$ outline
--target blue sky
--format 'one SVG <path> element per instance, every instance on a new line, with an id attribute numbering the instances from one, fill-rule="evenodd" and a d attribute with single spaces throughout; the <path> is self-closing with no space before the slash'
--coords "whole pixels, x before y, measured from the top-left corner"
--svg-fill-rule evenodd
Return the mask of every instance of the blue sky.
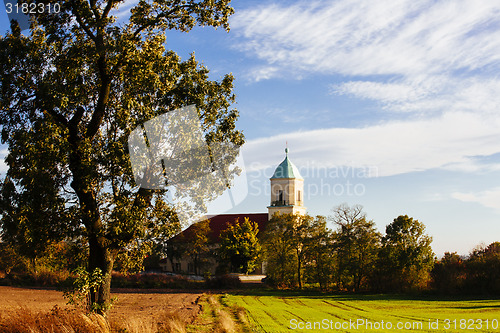
<path id="1" fill-rule="evenodd" d="M 448 250 L 466 254 L 476 245 L 500 240 L 500 20 L 500 4 L 496 1 L 427 1 L 423 0 L 377 1 L 346 0 L 330 1 L 240 1 L 232 3 L 237 12 L 231 19 L 231 32 L 198 27 L 188 34 L 170 32 L 167 36 L 167 47 L 176 51 L 185 59 L 191 52 L 211 70 L 211 78 L 218 79 L 230 71 L 236 78 L 237 109 L 241 112 L 238 127 L 244 131 L 247 142 L 242 150 L 248 182 L 248 197 L 230 212 L 265 212 L 269 201 L 269 177 L 284 157 L 285 141 L 290 149 L 290 156 L 305 178 L 305 204 L 312 215 L 330 215 L 332 207 L 345 202 L 363 205 L 369 218 L 375 221 L 381 232 L 399 214 L 407 214 L 423 222 L 434 239 L 433 248 L 438 257 Z M 2 13 L 0 31 L 8 29 L 6 15 Z M 122 13 L 133 3 L 127 2 Z"/>

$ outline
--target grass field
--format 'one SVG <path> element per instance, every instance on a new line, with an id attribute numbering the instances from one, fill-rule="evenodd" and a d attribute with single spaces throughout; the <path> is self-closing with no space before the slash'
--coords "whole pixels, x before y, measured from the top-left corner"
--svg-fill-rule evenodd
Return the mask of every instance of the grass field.
<path id="1" fill-rule="evenodd" d="M 255 292 L 253 293 L 224 295 L 221 302 L 243 307 L 247 310 L 248 318 L 253 331 L 260 332 L 360 332 L 500 332 L 500 299 L 467 299 L 428 297 L 413 298 L 405 296 L 379 295 L 331 295 L 270 292 L 271 293 Z"/>
<path id="2" fill-rule="evenodd" d="M 61 292 L 53 290 L 7 287 L 0 287 L 0 332 L 64 332 L 147 333 L 166 332 L 191 333 L 311 332 L 500 332 L 500 299 L 468 299 L 396 296 L 388 295 L 330 295 L 315 293 L 257 290 L 245 290 L 229 294 L 214 292 L 199 293 L 159 290 L 115 290 L 113 294 L 119 298 L 109 314 L 109 326 L 103 326 L 97 317 L 85 317 L 66 306 Z M 102 326 L 98 331 L 97 323 Z"/>

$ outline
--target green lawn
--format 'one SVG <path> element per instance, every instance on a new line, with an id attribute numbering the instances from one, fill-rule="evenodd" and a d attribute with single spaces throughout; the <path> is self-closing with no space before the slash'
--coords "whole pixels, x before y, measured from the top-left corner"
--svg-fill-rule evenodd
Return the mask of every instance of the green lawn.
<path id="1" fill-rule="evenodd" d="M 412 297 L 388 295 L 335 295 L 282 292 L 253 292 L 249 293 L 225 295 L 222 300 L 226 303 L 244 307 L 247 311 L 250 323 L 254 331 L 259 332 L 404 332 L 500 332 L 500 300 L 496 299 L 429 297 Z"/>

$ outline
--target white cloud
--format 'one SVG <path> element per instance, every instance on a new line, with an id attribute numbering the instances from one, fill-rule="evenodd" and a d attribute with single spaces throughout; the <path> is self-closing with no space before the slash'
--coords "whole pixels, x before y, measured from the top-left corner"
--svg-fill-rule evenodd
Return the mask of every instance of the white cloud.
<path id="1" fill-rule="evenodd" d="M 465 202 L 473 202 L 478 203 L 486 207 L 492 208 L 496 210 L 500 211 L 500 188 L 498 187 L 489 190 L 478 192 L 471 192 L 467 193 L 457 192 L 452 193 L 452 198 Z"/>
<path id="2" fill-rule="evenodd" d="M 407 121 L 394 121 L 362 128 L 341 128 L 323 129 L 285 134 L 249 141 L 243 148 L 244 159 L 249 170 L 262 169 L 275 166 L 283 158 L 282 151 L 285 141 L 289 142 L 291 160 L 300 167 L 334 167 L 338 166 L 375 167 L 380 177 L 439 168 L 472 171 L 470 166 L 475 156 L 487 156 L 500 152 L 500 117 L 485 117 L 476 114 L 455 112 L 456 113 L 446 113 L 436 118 Z"/>
<path id="3" fill-rule="evenodd" d="M 429 91 L 420 86 L 415 86 L 408 83 L 388 83 L 365 81 L 350 81 L 345 83 L 334 85 L 331 87 L 333 93 L 340 94 L 348 94 L 360 98 L 366 99 L 379 100 L 388 103 L 412 101 L 418 100 L 428 95 Z"/>
<path id="4" fill-rule="evenodd" d="M 367 81 L 351 81 L 330 86 L 332 94 L 349 95 L 356 98 L 375 100 L 382 103 L 385 109 L 400 112 L 443 112 L 451 110 L 465 112 L 477 112 L 493 114 L 497 113 L 500 108 L 500 80 L 493 78 L 480 78 L 474 77 L 457 79 L 449 76 L 438 75 L 430 77 L 417 77 L 410 79 L 403 79 L 388 83 Z"/>
<path id="5" fill-rule="evenodd" d="M 494 25 L 500 12 L 500 3 L 493 1 L 470 1 L 466 0 L 447 2 L 423 1 L 389 1 L 342 0 L 333 2 L 303 1 L 290 6 L 272 4 L 241 11 L 234 16 L 231 22 L 233 29 L 245 39 L 239 47 L 284 70 L 301 70 L 357 75 L 395 74 L 402 75 L 438 72 L 466 69 L 475 69 L 490 65 L 498 66 L 500 58 L 500 41 L 498 27 Z"/>
<path id="6" fill-rule="evenodd" d="M 118 8 L 114 9 L 111 13 L 113 15 L 117 17 L 119 21 L 129 20 L 128 19 L 130 15 L 130 11 L 134 6 L 138 4 L 139 0 L 126 0 L 121 3 L 120 4 Z"/>
<path id="7" fill-rule="evenodd" d="M 422 113 L 434 112 L 441 113 L 453 111 L 496 112 L 500 107 L 500 80 L 496 74 L 500 69 L 500 24 L 497 19 L 500 13 L 500 2 L 487 0 L 425 1 L 402 0 L 398 1 L 339 0 L 334 2 L 300 1 L 288 6 L 272 4 L 241 11 L 234 16 L 232 22 L 233 30 L 242 37 L 238 47 L 262 60 L 266 64 L 250 70 L 250 76 L 256 81 L 277 77 L 299 78 L 308 73 L 339 75 L 342 81 L 331 86 L 331 93 L 380 102 L 384 110 Z M 262 68 L 273 68 L 268 70 L 262 76 Z"/>
<path id="8" fill-rule="evenodd" d="M 252 81 L 259 82 L 257 81 L 266 80 L 272 78 L 278 72 L 278 68 L 270 66 L 262 66 L 264 67 L 260 67 L 252 69 L 252 71 L 248 74 L 247 75 L 250 79 Z"/>

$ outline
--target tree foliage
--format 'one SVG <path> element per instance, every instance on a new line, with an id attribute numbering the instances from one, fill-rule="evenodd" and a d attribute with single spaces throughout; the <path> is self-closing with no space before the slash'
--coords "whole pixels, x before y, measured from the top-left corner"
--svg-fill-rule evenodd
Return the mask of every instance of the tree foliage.
<path id="1" fill-rule="evenodd" d="M 62 192 L 61 189 L 66 181 L 64 175 L 57 172 L 59 165 L 64 158 L 61 152 L 52 148 L 58 144 L 59 128 L 53 124 L 40 122 L 36 122 L 30 131 L 18 131 L 14 133 L 9 145 L 9 152 L 6 161 L 10 168 L 8 174 L 3 183 L 0 198 L 0 208 L 2 232 L 2 239 L 11 244 L 17 249 L 18 253 L 28 258 L 32 263 L 32 268 L 36 271 L 36 260 L 43 256 L 49 246 L 71 236 L 74 229 L 75 213 L 74 207 L 67 207 L 66 203 L 76 199 Z M 18 188 L 23 188 L 19 192 Z"/>
<path id="2" fill-rule="evenodd" d="M 434 263 L 434 254 L 431 247 L 432 238 L 425 233 L 425 228 L 424 224 L 406 215 L 401 215 L 396 218 L 386 228 L 386 234 L 382 239 L 382 248 L 379 262 L 385 281 L 385 289 L 389 285 L 393 285 L 391 289 L 408 290 L 426 288 L 429 282 L 429 275 Z"/>
<path id="3" fill-rule="evenodd" d="M 162 213 L 163 224 L 175 223 L 175 217 L 163 191 L 138 188 L 134 182 L 126 140 L 133 129 L 150 119 L 186 105 L 196 105 L 207 144 L 218 142 L 230 142 L 238 146 L 243 143 L 243 136 L 234 126 L 239 113 L 230 107 L 234 101 L 232 75 L 226 75 L 219 81 L 209 80 L 208 70 L 197 62 L 194 55 L 183 62 L 176 53 L 165 48 L 167 30 L 189 31 L 196 25 L 228 28 L 228 19 L 233 11 L 228 0 L 196 0 L 140 1 L 132 8 L 128 22 L 117 22 L 112 13 L 121 10 L 122 1 L 108 0 L 98 1 L 60 0 L 61 13 L 46 12 L 32 17 L 29 35 L 23 36 L 15 23 L 10 33 L 0 39 L 0 121 L 2 140 L 9 145 L 8 176 L 14 185 L 16 201 L 3 224 L 12 222 L 15 230 L 11 235 L 28 235 L 21 243 L 29 242 L 31 229 L 40 224 L 42 237 L 52 235 L 51 228 L 61 228 L 56 235 L 67 234 L 66 227 L 84 236 L 89 246 L 88 272 L 100 268 L 104 277 L 101 285 L 91 293 L 92 301 L 102 306 L 110 300 L 110 274 L 116 255 L 133 240 L 146 237 L 158 212 L 154 207 L 163 206 L 169 214 Z M 58 217 L 69 215 L 70 222 Z M 204 197 L 214 197 L 212 192 Z"/>
<path id="4" fill-rule="evenodd" d="M 317 216 L 312 222 L 309 233 L 310 239 L 306 255 L 305 266 L 305 276 L 307 281 L 313 284 L 317 283 L 321 289 L 325 290 L 330 288 L 335 279 L 335 275 L 338 259 L 337 253 L 332 232 L 327 226 L 326 218 L 322 216 Z"/>
<path id="5" fill-rule="evenodd" d="M 450 253 L 446 251 L 442 259 L 435 263 L 432 271 L 433 287 L 443 293 L 454 293 L 463 289 L 466 279 L 465 262 L 456 252 Z"/>
<path id="6" fill-rule="evenodd" d="M 304 275 L 308 256 L 313 250 L 315 238 L 314 237 L 315 227 L 320 223 L 321 217 L 314 218 L 308 215 L 294 214 L 275 214 L 269 222 L 263 237 L 263 245 L 265 250 L 267 262 L 267 275 L 277 284 L 286 287 L 294 286 L 303 287 Z"/>
<path id="7" fill-rule="evenodd" d="M 178 260 L 184 257 L 189 258 L 193 267 L 193 272 L 198 275 L 200 275 L 209 263 L 209 261 L 213 256 L 211 249 L 210 228 L 210 220 L 204 220 L 191 225 L 188 229 L 169 240 L 167 247 L 167 256 L 170 260 L 173 268 L 173 263 L 174 259 Z"/>
<path id="8" fill-rule="evenodd" d="M 374 222 L 366 220 L 366 216 L 361 205 L 356 205 L 350 208 L 346 203 L 333 208 L 334 215 L 330 218 L 337 225 L 337 229 L 334 235 L 338 261 L 338 271 L 337 275 L 338 287 L 342 289 L 358 291 L 363 287 L 367 287 L 368 279 L 372 278 L 373 274 L 376 269 L 376 263 L 380 246 L 380 241 L 381 235 L 376 231 Z"/>
<path id="9" fill-rule="evenodd" d="M 467 274 L 466 289 L 468 292 L 483 293 L 491 293 L 500 294 L 500 242 L 494 242 L 486 246 L 480 246 L 476 248 L 470 253 L 466 263 L 466 270 Z"/>
<path id="10" fill-rule="evenodd" d="M 249 218 L 245 218 L 243 222 L 237 221 L 233 224 L 228 224 L 227 228 L 222 231 L 220 237 L 220 245 L 219 252 L 221 259 L 230 261 L 232 268 L 232 272 L 236 271 L 244 273 L 250 273 L 255 269 L 259 260 L 261 250 L 261 246 L 257 236 L 259 232 L 257 223 L 249 220 Z"/>

